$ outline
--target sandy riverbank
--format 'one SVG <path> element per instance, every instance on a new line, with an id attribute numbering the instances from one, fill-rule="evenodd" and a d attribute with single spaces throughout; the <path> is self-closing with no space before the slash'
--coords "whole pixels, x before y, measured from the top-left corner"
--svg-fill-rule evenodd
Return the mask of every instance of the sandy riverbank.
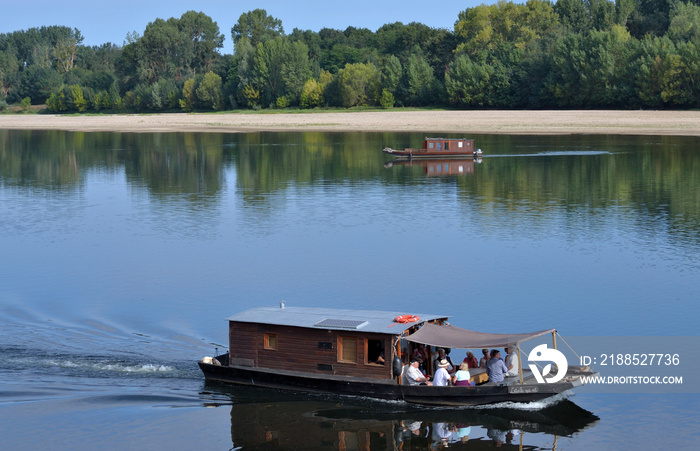
<path id="1" fill-rule="evenodd" d="M 369 131 L 438 133 L 491 134 L 610 134 L 700 136 L 700 111 L 597 111 L 386 111 L 364 112 L 254 113 L 187 114 L 183 113 L 166 114 L 71 116 L 51 115 L 0 115 L 0 129 L 46 129 L 80 131 L 162 132 L 229 132 L 268 131 Z"/>

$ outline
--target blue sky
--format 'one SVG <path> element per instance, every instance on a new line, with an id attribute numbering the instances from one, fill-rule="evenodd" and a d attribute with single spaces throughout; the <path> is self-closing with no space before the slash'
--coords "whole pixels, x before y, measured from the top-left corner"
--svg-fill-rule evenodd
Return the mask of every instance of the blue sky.
<path id="1" fill-rule="evenodd" d="M 270 0 L 266 1 L 224 0 L 137 0 L 106 1 L 102 0 L 0 0 L 0 33 L 9 32 L 47 25 L 60 25 L 79 29 L 84 37 L 84 45 L 99 45 L 110 41 L 122 46 L 127 32 L 136 31 L 142 35 L 147 24 L 158 18 L 179 17 L 188 10 L 202 11 L 216 21 L 222 34 L 226 36 L 222 53 L 232 53 L 231 29 L 242 13 L 259 8 L 266 10 L 268 14 L 280 19 L 286 33 L 290 33 L 294 28 L 317 30 L 325 27 L 343 30 L 349 26 L 368 28 L 373 31 L 385 24 L 399 21 L 404 23 L 419 22 L 431 27 L 452 29 L 459 12 L 482 3 L 492 4 L 496 0 L 445 0 L 434 2 L 423 0 L 355 0 L 345 1 L 323 0 Z"/>

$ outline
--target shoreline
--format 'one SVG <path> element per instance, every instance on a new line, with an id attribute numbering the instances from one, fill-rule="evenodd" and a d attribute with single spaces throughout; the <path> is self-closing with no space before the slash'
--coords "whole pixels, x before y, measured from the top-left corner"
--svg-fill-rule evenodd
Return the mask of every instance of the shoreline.
<path id="1" fill-rule="evenodd" d="M 57 130 L 91 132 L 197 132 L 238 133 L 267 131 L 386 132 L 446 133 L 459 134 L 550 134 L 582 134 L 700 136 L 700 111 L 552 110 L 536 111 L 524 110 L 414 111 L 370 111 L 279 113 L 179 113 L 92 115 L 6 114 L 0 115 L 0 129 L 39 130 Z"/>

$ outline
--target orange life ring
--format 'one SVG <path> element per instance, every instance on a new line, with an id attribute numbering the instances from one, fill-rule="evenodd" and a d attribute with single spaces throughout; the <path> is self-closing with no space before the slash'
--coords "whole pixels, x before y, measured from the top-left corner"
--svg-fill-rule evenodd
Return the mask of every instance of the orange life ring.
<path id="1" fill-rule="evenodd" d="M 420 319 L 418 316 L 414 315 L 402 315 L 395 318 L 394 317 L 394 321 L 398 323 L 406 323 L 415 322 L 419 320 Z"/>

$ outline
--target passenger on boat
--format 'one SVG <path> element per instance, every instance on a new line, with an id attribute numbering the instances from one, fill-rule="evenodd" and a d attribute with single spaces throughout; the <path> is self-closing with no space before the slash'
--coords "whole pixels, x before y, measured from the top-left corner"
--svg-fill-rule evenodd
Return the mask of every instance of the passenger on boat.
<path id="1" fill-rule="evenodd" d="M 485 369 L 487 368 L 487 363 L 489 359 L 489 350 L 487 349 L 482 349 L 482 353 L 483 355 L 479 363 L 479 367 Z"/>
<path id="2" fill-rule="evenodd" d="M 470 376 L 468 363 L 463 362 L 460 366 L 458 371 L 452 377 L 453 385 L 458 386 L 468 386 L 472 385 L 469 380 Z"/>
<path id="3" fill-rule="evenodd" d="M 438 386 L 449 386 L 451 379 L 450 375 L 447 370 L 447 369 L 450 364 L 447 359 L 442 359 L 437 362 L 438 368 L 433 378 L 433 385 Z"/>
<path id="4" fill-rule="evenodd" d="M 412 357 L 420 360 L 420 368 L 424 373 L 427 372 L 426 364 L 429 358 L 429 353 L 424 344 L 418 344 L 416 348 L 415 348 L 413 352 Z"/>
<path id="5" fill-rule="evenodd" d="M 442 360 L 447 360 L 448 364 L 447 371 L 449 374 L 453 374 L 456 370 L 456 369 L 450 358 L 446 353 L 445 349 L 439 348 L 437 351 L 437 358 L 434 359 L 433 364 L 433 374 L 435 374 L 439 367 L 439 362 Z"/>
<path id="6" fill-rule="evenodd" d="M 468 366 L 468 368 L 477 368 L 479 367 L 479 363 L 476 358 L 471 351 L 468 351 L 463 363 L 466 363 Z M 460 367 L 461 369 L 461 364 Z"/>
<path id="7" fill-rule="evenodd" d="M 432 385 L 432 381 L 431 383 L 426 376 L 422 373 L 418 367 L 420 362 L 416 359 L 412 359 L 409 365 L 406 369 L 403 375 L 403 383 L 406 385 Z"/>
<path id="8" fill-rule="evenodd" d="M 508 370 L 505 376 L 516 376 L 519 374 L 518 361 L 518 357 L 516 351 L 515 345 L 510 345 L 504 348 L 507 355 L 505 360 L 505 364 Z"/>
<path id="9" fill-rule="evenodd" d="M 489 382 L 499 383 L 503 381 L 508 370 L 505 364 L 500 357 L 500 352 L 495 349 L 490 352 L 491 357 L 487 364 L 487 374 L 489 378 Z"/>

